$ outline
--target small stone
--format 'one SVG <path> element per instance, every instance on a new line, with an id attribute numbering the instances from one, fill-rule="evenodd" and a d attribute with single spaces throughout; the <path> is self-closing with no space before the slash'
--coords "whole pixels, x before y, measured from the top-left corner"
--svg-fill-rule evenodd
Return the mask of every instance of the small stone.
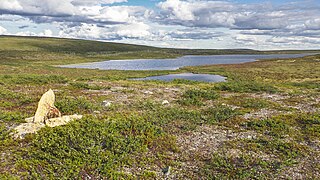
<path id="1" fill-rule="evenodd" d="M 145 91 L 144 94 L 146 94 L 153 95 L 154 93 L 150 91 Z"/>
<path id="2" fill-rule="evenodd" d="M 108 100 L 102 102 L 102 106 L 107 107 L 108 107 L 112 106 L 112 102 L 110 101 L 106 101 Z"/>
<path id="3" fill-rule="evenodd" d="M 170 104 L 168 100 L 164 100 L 162 103 L 162 105 L 169 105 Z"/>
<path id="4" fill-rule="evenodd" d="M 34 117 L 29 117 L 31 118 L 27 118 L 24 120 L 28 123 L 33 123 L 34 121 Z"/>
<path id="5" fill-rule="evenodd" d="M 95 114 L 101 114 L 101 112 L 99 111 L 94 111 Z"/>
<path id="6" fill-rule="evenodd" d="M 169 166 L 163 169 L 162 168 L 162 172 L 165 174 L 163 175 L 169 176 L 170 175 L 171 167 Z"/>

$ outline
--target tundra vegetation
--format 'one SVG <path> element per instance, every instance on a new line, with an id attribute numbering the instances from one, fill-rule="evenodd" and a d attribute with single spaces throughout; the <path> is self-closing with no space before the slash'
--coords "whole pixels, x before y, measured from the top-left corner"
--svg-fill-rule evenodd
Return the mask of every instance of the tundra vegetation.
<path id="1" fill-rule="evenodd" d="M 75 40 L 44 38 L 10 37 L 2 36 L 0 43 L 0 179 L 90 179 L 160 179 L 164 178 L 175 179 L 269 179 L 320 179 L 320 54 L 302 58 L 265 60 L 251 63 L 227 65 L 215 65 L 196 67 L 187 67 L 174 71 L 109 71 L 82 69 L 65 69 L 54 65 L 97 61 L 113 59 L 158 58 L 175 57 L 188 54 L 263 53 L 276 53 L 247 50 L 183 50 L 152 48 L 151 47 Z M 56 96 L 56 107 L 64 114 L 83 114 L 84 118 L 66 125 L 53 128 L 46 127 L 36 134 L 31 134 L 20 140 L 12 139 L 12 128 L 24 122 L 25 118 L 33 116 L 39 99 L 48 89 L 54 89 Z M 126 79 L 183 72 L 204 73 L 227 76 L 228 81 L 220 83 L 207 83 L 179 80 L 170 82 L 148 81 L 131 81 Z M 162 172 L 170 167 L 170 174 Z M 105 101 L 112 102 L 107 106 L 103 105 Z"/>

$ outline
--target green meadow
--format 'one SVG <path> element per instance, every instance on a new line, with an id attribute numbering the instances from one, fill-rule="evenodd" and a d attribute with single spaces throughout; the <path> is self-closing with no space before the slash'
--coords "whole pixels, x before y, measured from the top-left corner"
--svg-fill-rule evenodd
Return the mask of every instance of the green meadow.
<path id="1" fill-rule="evenodd" d="M 301 58 L 265 60 L 242 64 L 187 67 L 174 71 L 132 71 L 73 69 L 60 68 L 55 65 L 89 62 L 117 59 L 157 58 L 171 58 L 187 55 L 282 53 L 316 53 L 320 51 L 271 51 L 237 50 L 201 50 L 157 48 L 145 46 L 66 39 L 0 36 L 0 179 L 320 179 L 320 55 L 314 55 Z M 25 139 L 12 139 L 12 129 L 34 115 L 40 96 L 50 88 L 54 90 L 56 97 L 56 106 L 63 115 L 80 114 L 85 117 L 66 125 L 53 128 L 45 127 L 36 134 L 27 135 Z M 226 76 L 229 81 L 218 83 L 207 83 L 182 80 L 175 80 L 171 82 L 147 81 L 131 81 L 127 78 L 137 78 L 179 72 L 187 72 L 213 74 Z M 105 101 L 111 102 L 111 106 L 104 106 Z M 162 103 L 167 100 L 170 104 Z M 170 173 L 165 172 L 169 167 Z"/>

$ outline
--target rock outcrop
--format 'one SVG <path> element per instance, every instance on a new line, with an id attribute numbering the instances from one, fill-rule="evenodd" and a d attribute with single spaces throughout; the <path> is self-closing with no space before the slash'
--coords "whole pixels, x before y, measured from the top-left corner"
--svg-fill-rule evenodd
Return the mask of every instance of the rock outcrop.
<path id="1" fill-rule="evenodd" d="M 61 117 L 61 114 L 59 110 L 54 106 L 55 98 L 54 92 L 50 89 L 50 90 L 45 93 L 44 93 L 39 102 L 38 105 L 37 111 L 36 111 L 34 119 L 34 123 L 45 123 L 45 120 L 50 118 Z"/>
<path id="2" fill-rule="evenodd" d="M 82 115 L 75 115 L 61 116 L 61 114 L 59 110 L 54 106 L 55 98 L 54 92 L 50 89 L 49 91 L 44 94 L 43 95 L 40 100 L 38 104 L 38 107 L 34 117 L 27 118 L 24 120 L 28 123 L 24 123 L 20 125 L 13 129 L 17 132 L 14 135 L 14 137 L 19 138 L 24 138 L 26 134 L 32 133 L 36 133 L 38 131 L 42 128 L 46 126 L 50 127 L 54 127 L 64 125 L 74 120 L 78 120 L 82 118 Z"/>

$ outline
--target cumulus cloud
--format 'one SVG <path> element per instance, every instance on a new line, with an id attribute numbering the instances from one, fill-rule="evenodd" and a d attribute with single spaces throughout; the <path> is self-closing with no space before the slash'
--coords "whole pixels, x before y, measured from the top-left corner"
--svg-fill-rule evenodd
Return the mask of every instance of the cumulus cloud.
<path id="1" fill-rule="evenodd" d="M 118 3 L 127 2 L 127 0 L 74 0 L 71 2 L 75 5 L 92 5 L 107 4 L 111 4 Z"/>
<path id="2" fill-rule="evenodd" d="M 235 43 L 244 47 L 268 47 L 272 44 L 278 47 L 288 45 L 288 47 L 298 46 L 304 43 L 308 46 L 315 46 L 319 47 L 320 31 L 320 4 L 316 3 L 315 0 L 296 2 L 291 2 L 275 5 L 270 2 L 256 3 L 240 3 L 235 1 L 223 0 L 163 0 L 156 4 L 156 8 L 149 8 L 141 6 L 132 6 L 116 3 L 125 3 L 129 0 L 65 0 L 61 1 L 53 0 L 0 0 L 0 20 L 10 23 L 10 31 L 13 24 L 18 24 L 15 31 L 23 31 L 18 33 L 20 35 L 43 36 L 54 36 L 54 33 L 49 29 L 39 33 L 24 31 L 22 30 L 31 30 L 28 27 L 44 24 L 42 29 L 46 29 L 51 27 L 56 26 L 54 32 L 60 28 L 59 37 L 81 38 L 86 39 L 109 40 L 132 40 L 132 42 L 152 41 L 157 42 L 183 41 L 198 42 L 205 40 L 214 41 L 216 42 L 222 39 L 226 39 L 231 41 L 224 44 L 231 44 L 231 49 Z M 9 33 L 6 29 L 0 27 L 0 33 Z"/>
<path id="3" fill-rule="evenodd" d="M 4 0 L 0 2 L 0 14 L 4 14 L 19 15 L 30 19 L 37 23 L 64 22 L 79 22 L 86 23 L 95 22 L 108 24 L 125 23 L 123 22 L 133 21 L 137 19 L 144 18 L 149 12 L 146 8 L 137 6 L 106 6 L 102 4 L 110 4 L 122 2 L 126 2 L 126 0 L 65 0 L 61 1 L 51 0 Z"/>
<path id="4" fill-rule="evenodd" d="M 0 10 L 13 11 L 18 11 L 23 9 L 23 8 L 20 4 L 18 0 L 3 0 L 1 1 L 0 2 Z"/>
<path id="5" fill-rule="evenodd" d="M 145 24 L 141 22 L 137 22 L 137 23 L 126 24 L 122 24 L 113 26 L 99 26 L 95 24 L 90 24 L 82 23 L 82 24 L 78 26 L 70 27 L 63 26 L 60 31 L 59 34 L 60 37 L 81 38 L 87 39 L 106 40 L 111 40 L 134 39 L 148 39 L 148 37 L 152 35 L 149 25 Z"/>
<path id="6" fill-rule="evenodd" d="M 320 15 L 319 6 L 315 6 L 312 4 L 305 3 L 303 7 L 299 4 L 291 3 L 280 6 L 275 6 L 269 3 L 251 4 L 245 4 L 233 3 L 229 1 L 186 0 L 168 0 L 159 3 L 160 13 L 156 18 L 160 23 L 182 25 L 192 27 L 204 27 L 215 28 L 222 27 L 234 29 L 255 29 L 264 30 L 288 28 L 290 26 L 305 23 L 305 29 L 318 28 L 319 23 L 318 19 Z"/>
<path id="7" fill-rule="evenodd" d="M 207 30 L 189 29 L 181 29 L 183 30 L 172 31 L 166 32 L 165 35 L 167 37 L 170 39 L 175 40 L 205 40 L 217 38 L 224 36 L 226 36 L 226 34 L 222 32 L 216 31 Z"/>

